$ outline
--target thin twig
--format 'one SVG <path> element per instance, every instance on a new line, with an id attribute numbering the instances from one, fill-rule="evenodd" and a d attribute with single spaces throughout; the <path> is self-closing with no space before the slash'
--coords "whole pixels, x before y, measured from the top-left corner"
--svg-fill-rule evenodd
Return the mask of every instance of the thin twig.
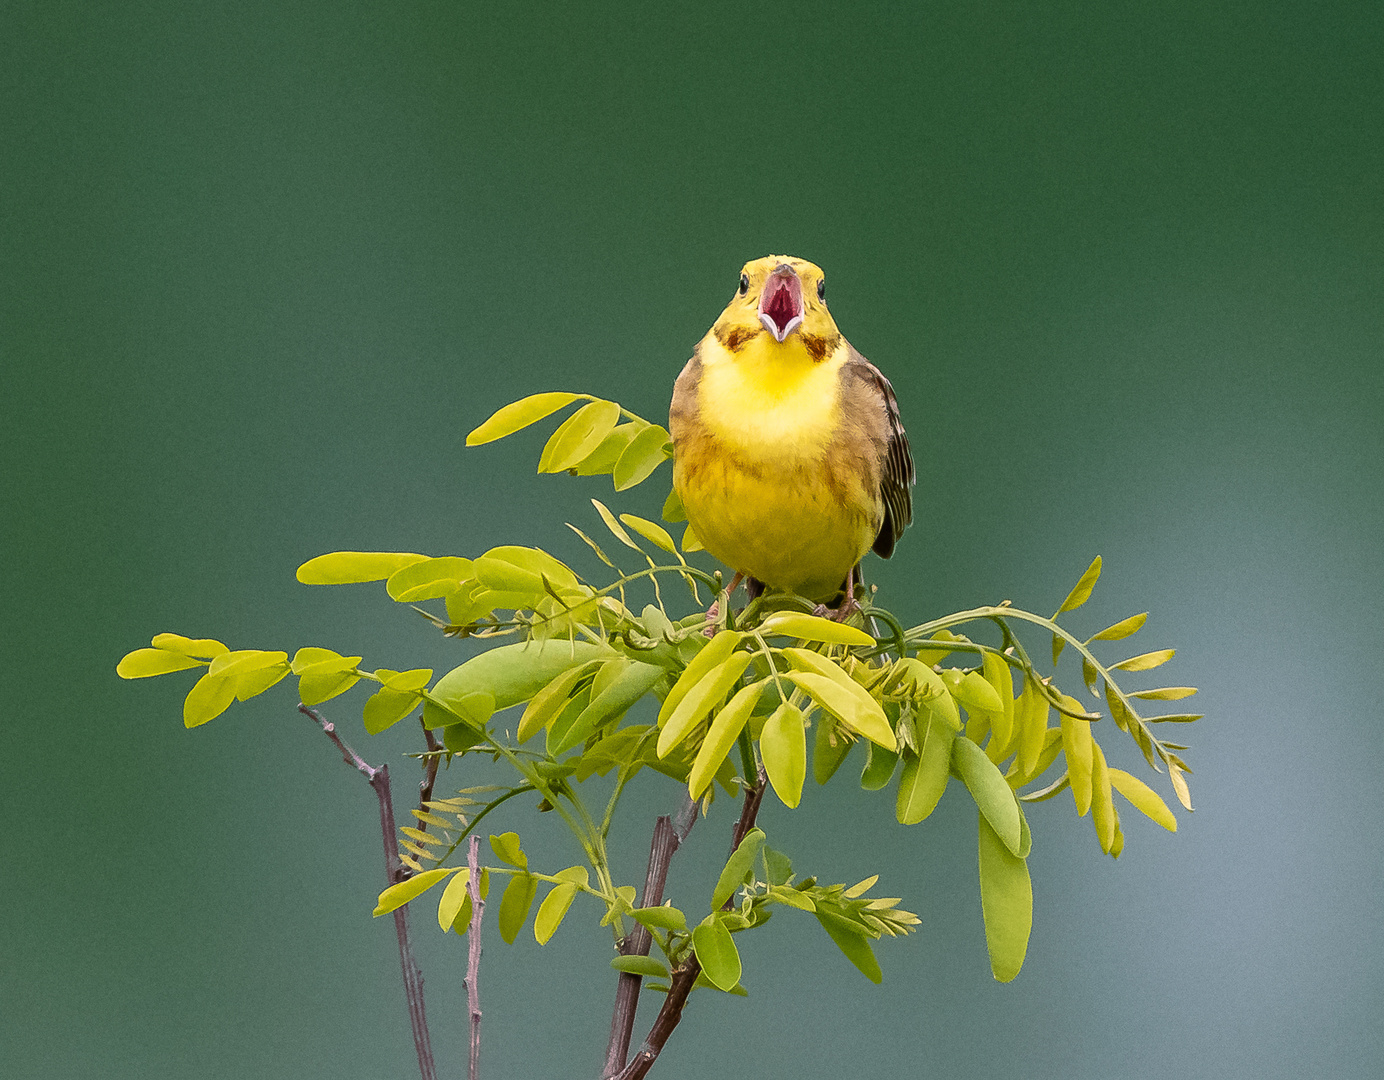
<path id="1" fill-rule="evenodd" d="M 392 885 L 405 879 L 409 874 L 399 860 L 396 839 L 396 827 L 387 765 L 372 767 L 337 734 L 334 726 L 314 710 L 300 703 L 298 710 L 317 723 L 342 754 L 344 763 L 362 773 L 378 797 L 385 858 L 387 884 Z M 422 1080 L 436 1080 L 436 1072 L 424 1007 L 423 976 L 411 949 L 408 920 L 408 904 L 393 911 L 406 999 Z"/>
<path id="2" fill-rule="evenodd" d="M 644 890 L 639 907 L 649 907 L 661 905 L 671 858 L 696 821 L 697 803 L 688 796 L 684 796 L 684 804 L 679 812 L 676 826 L 668 815 L 658 817 L 653 835 Z M 619 975 L 607 1057 L 602 1076 L 606 1078 L 617 1076 L 625 1066 L 642 983 L 642 976 L 622 971 Z M 636 921 L 634 930 L 621 941 L 618 951 L 623 956 L 648 956 L 652 943 L 649 929 Z"/>
<path id="3" fill-rule="evenodd" d="M 478 981 L 484 901 L 481 894 L 478 855 L 479 838 L 473 834 L 468 845 L 468 858 L 469 878 L 467 886 L 472 905 L 472 913 L 468 933 L 468 965 L 465 983 L 468 999 L 469 1023 L 469 1059 L 468 1072 L 469 1080 L 479 1080 L 480 1028 L 482 1015 L 480 1007 Z"/>
<path id="4" fill-rule="evenodd" d="M 428 752 L 424 765 L 424 776 L 420 784 L 419 811 L 425 813 L 428 809 L 426 804 L 432 799 L 439 764 L 441 745 L 436 739 L 431 729 L 422 727 Z M 420 818 L 417 823 L 421 831 L 427 831 L 428 822 Z M 423 720 L 420 714 L 420 725 Z"/>
<path id="5" fill-rule="evenodd" d="M 615 1080 L 643 1080 L 658 1057 L 667 1040 L 679 1022 L 688 997 L 702 970 L 694 952 L 682 966 L 672 972 L 668 993 L 649 1033 L 639 1050 L 624 1069 L 616 1075 Z M 767 784 L 767 776 L 761 764 L 757 772 L 755 786 L 746 788 L 742 812 L 732 832 L 731 852 L 735 850 L 746 835 L 754 826 Z M 727 901 L 722 909 L 729 909 L 731 901 Z"/>

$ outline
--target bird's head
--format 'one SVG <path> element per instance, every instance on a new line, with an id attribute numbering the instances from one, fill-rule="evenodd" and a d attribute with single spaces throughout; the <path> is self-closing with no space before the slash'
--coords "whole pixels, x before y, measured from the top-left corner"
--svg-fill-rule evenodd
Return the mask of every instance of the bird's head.
<path id="1" fill-rule="evenodd" d="M 794 257 L 772 255 L 746 263 L 740 275 L 736 293 L 713 327 L 717 339 L 733 353 L 738 352 L 753 339 L 765 345 L 802 346 L 818 361 L 831 354 L 840 340 L 840 333 L 826 305 L 824 274 L 815 264 Z"/>

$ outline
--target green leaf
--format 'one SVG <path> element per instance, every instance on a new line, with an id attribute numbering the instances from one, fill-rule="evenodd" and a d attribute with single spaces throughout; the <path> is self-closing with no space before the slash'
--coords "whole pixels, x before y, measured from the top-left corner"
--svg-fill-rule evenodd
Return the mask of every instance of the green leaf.
<path id="1" fill-rule="evenodd" d="M 1099 676 L 1097 670 L 1090 660 L 1084 657 L 1082 659 L 1082 675 L 1084 683 L 1093 696 L 1098 696 L 1097 683 Z"/>
<path id="2" fill-rule="evenodd" d="M 772 848 L 765 844 L 761 851 L 763 859 L 767 882 L 771 885 L 786 885 L 792 877 L 792 868 L 791 861 L 787 855 Z"/>
<path id="3" fill-rule="evenodd" d="M 681 545 L 683 553 L 686 554 L 704 550 L 704 546 L 690 524 L 685 528 Z"/>
<path id="4" fill-rule="evenodd" d="M 968 738 L 958 738 L 953 741 L 952 762 L 983 815 L 1010 851 L 1017 854 L 1021 845 L 1021 831 L 1019 810 L 1013 792 L 999 770 L 980 748 Z"/>
<path id="5" fill-rule="evenodd" d="M 930 669 L 951 654 L 952 650 L 944 647 L 942 648 L 921 649 L 914 655 L 918 661 Z M 929 641 L 942 643 L 966 639 L 959 637 L 948 630 L 942 629 L 933 634 Z"/>
<path id="6" fill-rule="evenodd" d="M 208 668 L 208 675 L 239 677 L 261 669 L 277 667 L 282 664 L 287 668 L 287 653 L 280 651 L 250 650 L 236 650 L 219 655 L 212 660 Z"/>
<path id="7" fill-rule="evenodd" d="M 540 905 L 534 921 L 534 933 L 537 944 L 545 945 L 561 923 L 570 907 L 577 892 L 577 885 L 572 882 L 554 886 Z"/>
<path id="8" fill-rule="evenodd" d="M 1052 636 L 1052 663 L 1055 668 L 1066 644 L 1066 639 L 1055 633 Z"/>
<path id="9" fill-rule="evenodd" d="M 451 874 L 456 873 L 456 868 L 439 868 L 424 872 L 392 885 L 379 894 L 377 905 L 372 914 L 375 917 L 389 913 L 409 902 Z"/>
<path id="10" fill-rule="evenodd" d="M 294 674 L 334 674 L 352 670 L 362 657 L 345 658 L 333 650 L 317 647 L 303 647 L 297 651 L 291 663 L 291 669 Z"/>
<path id="11" fill-rule="evenodd" d="M 526 921 L 528 913 L 536 894 L 538 880 L 532 874 L 522 873 L 512 877 L 501 898 L 498 917 L 498 923 L 502 939 L 508 944 L 512 944 Z"/>
<path id="12" fill-rule="evenodd" d="M 163 632 L 152 639 L 151 644 L 155 648 L 196 658 L 209 660 L 230 650 L 222 643 L 214 639 L 192 639 L 179 635 Z"/>
<path id="13" fill-rule="evenodd" d="M 1066 757 L 1070 781 L 1078 815 L 1085 816 L 1091 804 L 1092 792 L 1091 782 L 1093 765 L 1092 736 L 1089 723 L 1063 715 L 1061 721 L 1063 749 Z M 1075 700 L 1063 694 L 1063 704 L 1075 704 Z"/>
<path id="14" fill-rule="evenodd" d="M 448 883 L 440 898 L 437 915 L 440 928 L 445 932 L 454 928 L 465 906 L 468 923 L 469 921 L 468 888 L 470 875 L 469 868 L 461 868 Z"/>
<path id="15" fill-rule="evenodd" d="M 662 527 L 651 521 L 631 514 L 626 513 L 619 516 L 620 521 L 663 550 L 671 554 L 677 555 L 676 546 L 670 535 Z"/>
<path id="16" fill-rule="evenodd" d="M 494 710 L 502 710 L 530 699 L 558 675 L 572 667 L 594 660 L 605 660 L 616 654 L 608 646 L 582 641 L 570 642 L 565 639 L 551 639 L 544 641 L 522 642 L 490 649 L 473 657 L 441 678 L 429 693 L 445 709 L 474 693 L 486 693 L 492 698 Z"/>
<path id="17" fill-rule="evenodd" d="M 782 886 L 771 886 L 768 896 L 771 901 L 778 902 L 797 909 L 812 912 L 817 910 L 816 905 L 807 894 L 796 889 Z"/>
<path id="18" fill-rule="evenodd" d="M 1157 700 L 1176 700 L 1191 696 L 1198 692 L 1196 687 L 1165 687 L 1156 689 L 1133 692 L 1128 695 L 1133 698 Z"/>
<path id="19" fill-rule="evenodd" d="M 669 493 L 665 500 L 661 513 L 663 520 L 671 524 L 679 523 L 686 521 L 686 513 L 680 498 L 675 489 L 670 489 Z"/>
<path id="20" fill-rule="evenodd" d="M 1148 724 L 1163 723 L 1189 723 L 1194 722 L 1203 718 L 1205 714 L 1164 714 L 1145 718 L 1144 722 Z"/>
<path id="21" fill-rule="evenodd" d="M 1148 611 L 1127 618 L 1108 627 L 1093 636 L 1088 642 L 1115 640 L 1119 640 L 1132 635 L 1144 625 L 1148 617 Z"/>
<path id="22" fill-rule="evenodd" d="M 1182 770 L 1173 761 L 1168 761 L 1169 779 L 1181 803 L 1189 812 L 1193 810 L 1190 800 L 1190 794 L 1187 783 L 1182 775 Z"/>
<path id="23" fill-rule="evenodd" d="M 711 898 L 711 907 L 716 910 L 730 900 L 751 872 L 756 858 L 765 840 L 765 833 L 756 826 L 747 833 L 728 860 L 719 877 Z"/>
<path id="24" fill-rule="evenodd" d="M 1020 802 L 1041 802 L 1053 797 L 1070 786 L 1070 779 L 1068 774 L 1064 772 L 1056 781 L 1044 788 L 1020 796 Z"/>
<path id="25" fill-rule="evenodd" d="M 683 697 L 660 731 L 656 748 L 658 757 L 663 758 L 682 742 L 692 730 L 739 681 L 752 658 L 748 652 L 737 652 L 714 668 Z M 701 652 L 693 664 L 714 647 L 716 638 Z M 690 664 L 684 673 L 693 669 Z"/>
<path id="26" fill-rule="evenodd" d="M 997 653 L 987 652 L 982 657 L 984 679 L 994 690 L 1002 708 L 990 714 L 992 737 L 986 755 L 996 762 L 1004 759 L 1012 750 L 1015 732 L 1015 719 L 1012 675 L 1006 662 Z"/>
<path id="27" fill-rule="evenodd" d="M 459 557 L 447 556 L 435 558 L 426 558 L 406 565 L 389 576 L 386 582 L 386 589 L 389 596 L 399 602 L 413 602 L 444 597 L 460 583 L 474 578 L 474 564 L 472 560 Z"/>
<path id="28" fill-rule="evenodd" d="M 721 762 L 734 745 L 769 680 L 767 678 L 741 688 L 715 716 L 694 761 L 688 780 L 689 796 L 698 800 L 714 778 Z"/>
<path id="29" fill-rule="evenodd" d="M 867 744 L 867 756 L 860 782 L 863 791 L 877 791 L 887 786 L 891 780 L 898 764 L 899 756 L 896 752 L 887 750 L 872 742 Z"/>
<path id="30" fill-rule="evenodd" d="M 477 446 L 499 439 L 530 425 L 577 400 L 587 399 L 590 395 L 561 392 L 547 392 L 526 397 L 501 408 L 467 436 L 466 446 Z"/>
<path id="31" fill-rule="evenodd" d="M 128 679 L 144 678 L 196 667 L 204 666 L 203 662 L 186 655 L 155 648 L 145 648 L 132 651 L 124 656 L 117 666 L 116 671 L 121 678 Z"/>
<path id="32" fill-rule="evenodd" d="M 418 668 L 399 672 L 386 679 L 384 683 L 385 688 L 398 692 L 416 692 L 425 688 L 433 676 L 433 669 L 425 668 Z"/>
<path id="33" fill-rule="evenodd" d="M 522 744 L 539 731 L 551 725 L 563 710 L 582 679 L 591 675 L 602 662 L 591 660 L 568 669 L 557 675 L 531 699 L 522 716 L 517 730 L 517 740 Z"/>
<path id="34" fill-rule="evenodd" d="M 630 913 L 634 919 L 650 929 L 660 929 L 684 932 L 686 928 L 685 914 L 677 908 L 669 905 L 655 907 L 637 908 Z"/>
<path id="35" fill-rule="evenodd" d="M 892 751 L 898 751 L 896 738 L 882 707 L 870 694 L 835 662 L 813 651 L 789 647 L 781 651 L 797 671 L 787 673 L 786 677 L 804 690 L 820 705 L 856 732 Z"/>
<path id="36" fill-rule="evenodd" d="M 702 647 L 687 665 L 665 699 L 660 709 L 657 722 L 660 727 L 665 726 L 688 692 L 700 683 L 708 673 L 729 658 L 744 637 L 741 633 L 730 631 L 721 631 Z M 688 639 L 693 645 L 697 644 L 695 637 Z"/>
<path id="37" fill-rule="evenodd" d="M 1116 812 L 1113 804 L 1112 783 L 1103 752 L 1098 743 L 1092 740 L 1092 801 L 1091 808 L 1092 820 L 1101 849 L 1106 853 L 1110 853 L 1114 843 L 1117 826 Z"/>
<path id="38" fill-rule="evenodd" d="M 612 472 L 621 455 L 634 437 L 649 425 L 639 420 L 616 425 L 602 441 L 600 445 L 577 466 L 576 471 L 578 476 L 606 475 Z"/>
<path id="39" fill-rule="evenodd" d="M 1046 696 L 1033 680 L 1025 678 L 1025 686 L 1020 699 L 1023 718 L 1023 729 L 1017 754 L 1017 764 L 1022 775 L 1030 778 L 1039 774 L 1038 765 L 1046 742 L 1048 722 L 1050 714 L 1050 704 Z"/>
<path id="40" fill-rule="evenodd" d="M 716 988 L 729 992 L 739 983 L 742 971 L 741 959 L 730 933 L 718 917 L 719 913 L 713 912 L 694 929 L 692 937 L 694 951 L 706 977 Z"/>
<path id="41" fill-rule="evenodd" d="M 363 713 L 364 727 L 369 734 L 379 734 L 407 716 L 422 699 L 416 692 L 402 692 L 391 690 L 386 687 L 379 690 L 365 702 Z"/>
<path id="42" fill-rule="evenodd" d="M 1112 665 L 1112 670 L 1139 671 L 1152 669 L 1162 665 L 1174 657 L 1176 650 L 1172 649 L 1165 649 L 1139 655 Z"/>
<path id="43" fill-rule="evenodd" d="M 498 835 L 490 835 L 489 840 L 492 848 L 497 857 L 506 863 L 519 869 L 526 870 L 528 866 L 527 856 L 522 852 L 520 839 L 517 833 L 511 831 Z"/>
<path id="44" fill-rule="evenodd" d="M 541 456 L 538 468 L 539 473 L 558 473 L 577 466 L 597 449 L 618 423 L 620 418 L 620 406 L 613 401 L 593 400 L 579 409 L 560 425 L 546 444 Z"/>
<path id="45" fill-rule="evenodd" d="M 798 612 L 782 611 L 771 614 L 758 628 L 762 634 L 781 635 L 808 641 L 869 647 L 876 645 L 876 640 L 863 630 L 826 618 Z"/>
<path id="46" fill-rule="evenodd" d="M 555 751 L 567 741 L 567 737 L 578 719 L 590 703 L 591 697 L 591 686 L 583 683 L 567 701 L 547 729 L 545 744 L 545 750 L 549 757 L 555 756 Z"/>
<path id="47" fill-rule="evenodd" d="M 446 724 L 436 722 L 438 715 L 447 716 L 432 703 L 424 700 L 423 715 L 425 725 L 432 729 L 440 729 L 440 739 L 444 747 L 451 753 L 460 754 L 481 744 L 485 741 L 484 735 L 469 723 L 454 722 Z M 446 716 L 451 721 L 454 717 Z"/>
<path id="48" fill-rule="evenodd" d="M 549 754 L 557 757 L 583 742 L 598 728 L 607 721 L 624 713 L 647 694 L 666 673 L 663 667 L 621 658 L 615 676 L 606 686 L 600 686 L 602 676 L 617 665 L 614 660 L 605 663 L 593 684 L 591 699 L 569 728 L 549 746 Z"/>
<path id="49" fill-rule="evenodd" d="M 621 543 L 630 548 L 643 554 L 643 550 L 634 542 L 609 509 L 598 500 L 593 498 L 591 501 L 609 530 Z"/>
<path id="50" fill-rule="evenodd" d="M 613 471 L 614 486 L 617 491 L 623 491 L 642 482 L 666 460 L 672 456 L 669 432 L 657 425 L 650 425 L 635 436 L 621 455 Z"/>
<path id="51" fill-rule="evenodd" d="M 566 565 L 547 553 L 536 548 L 509 545 L 491 549 L 474 561 L 475 572 L 479 581 L 488 588 L 500 592 L 529 593 L 537 598 L 549 595 L 544 580 L 560 592 L 576 590 L 580 584 L 576 576 Z"/>
<path id="52" fill-rule="evenodd" d="M 615 956 L 610 962 L 611 967 L 617 971 L 643 977 L 652 977 L 669 978 L 669 973 L 665 965 L 652 957 L 639 955 Z"/>
<path id="53" fill-rule="evenodd" d="M 916 824 L 926 819 L 935 808 L 946 788 L 952 754 L 952 743 L 957 735 L 945 721 L 934 713 L 929 713 L 923 733 L 921 751 L 919 757 L 907 756 L 897 796 L 896 817 L 901 824 Z"/>
<path id="54" fill-rule="evenodd" d="M 945 669 L 940 675 L 952 696 L 969 710 L 993 713 L 1002 711 L 1003 705 L 993 686 L 978 672 L 974 671 L 963 672 L 958 669 Z"/>
<path id="55" fill-rule="evenodd" d="M 994 977 L 1001 982 L 1012 981 L 1023 965 L 1032 924 L 1032 888 L 1026 861 L 1013 854 L 982 814 L 978 816 L 980 886 L 987 945 Z"/>
<path id="56" fill-rule="evenodd" d="M 882 709 L 865 691 L 846 676 L 844 680 L 813 673 L 814 672 L 788 672 L 785 677 L 803 690 L 823 708 L 851 729 L 892 751 L 897 751 L 897 742 Z M 843 684 L 847 681 L 860 692 L 855 692 Z"/>
<path id="57" fill-rule="evenodd" d="M 805 722 L 802 712 L 795 706 L 785 702 L 776 709 L 765 723 L 759 742 L 761 755 L 766 772 L 776 794 L 787 807 L 794 808 L 799 804 L 806 771 Z"/>
<path id="58" fill-rule="evenodd" d="M 834 719 L 827 714 L 817 717 L 812 764 L 812 769 L 815 782 L 820 785 L 827 783 L 836 772 L 855 744 L 844 729 L 838 730 Z"/>
<path id="59" fill-rule="evenodd" d="M 882 972 L 868 940 L 854 924 L 834 913 L 819 907 L 815 913 L 823 928 L 845 956 L 873 983 L 878 984 L 882 981 Z"/>
<path id="60" fill-rule="evenodd" d="M 184 723 L 187 728 L 197 727 L 217 717 L 229 707 L 235 696 L 235 680 L 230 677 L 219 677 L 208 674 L 202 676 L 186 696 L 184 704 Z"/>
<path id="61" fill-rule="evenodd" d="M 1057 614 L 1076 609 L 1085 603 L 1089 597 L 1100 575 L 1102 562 L 1100 556 L 1096 556 L 1093 561 L 1059 608 Z"/>
<path id="62" fill-rule="evenodd" d="M 361 677 L 349 672 L 324 675 L 306 674 L 300 678 L 299 689 L 299 699 L 304 706 L 315 706 L 333 698 L 349 690 Z"/>
<path id="63" fill-rule="evenodd" d="M 234 677 L 236 697 L 241 701 L 247 700 L 263 692 L 279 682 L 290 673 L 289 665 L 285 662 L 277 665 L 261 668 L 238 674 Z"/>
<path id="64" fill-rule="evenodd" d="M 1137 809 L 1155 822 L 1171 832 L 1177 832 L 1177 823 L 1176 818 L 1159 795 L 1140 779 L 1122 770 L 1111 767 L 1107 770 L 1113 788 L 1117 791 Z"/>
<path id="65" fill-rule="evenodd" d="M 374 582 L 387 579 L 405 566 L 425 560 L 427 556 L 414 553 L 395 553 L 341 551 L 321 555 L 306 562 L 297 569 L 297 581 L 312 585 Z"/>

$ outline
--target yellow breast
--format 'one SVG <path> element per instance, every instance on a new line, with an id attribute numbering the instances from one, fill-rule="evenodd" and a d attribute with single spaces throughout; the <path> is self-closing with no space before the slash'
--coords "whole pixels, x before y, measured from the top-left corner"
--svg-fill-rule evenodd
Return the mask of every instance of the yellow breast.
<path id="1" fill-rule="evenodd" d="M 818 363 L 791 337 L 783 346 L 764 337 L 731 354 L 709 335 L 679 381 L 670 425 L 676 448 L 674 482 L 693 530 L 708 551 L 730 567 L 776 587 L 792 589 L 814 599 L 829 599 L 872 543 L 882 517 L 875 461 L 864 461 L 851 441 L 841 393 L 841 367 L 850 353 L 844 344 Z M 678 396 L 694 398 L 679 407 Z"/>

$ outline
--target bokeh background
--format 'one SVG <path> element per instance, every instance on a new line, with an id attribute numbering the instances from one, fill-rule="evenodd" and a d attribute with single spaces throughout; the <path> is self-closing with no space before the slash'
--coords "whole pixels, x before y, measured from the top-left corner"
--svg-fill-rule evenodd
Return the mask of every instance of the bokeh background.
<path id="1" fill-rule="evenodd" d="M 916 525 L 872 580 L 911 621 L 999 599 L 1051 611 L 1095 553 L 1107 573 L 1074 627 L 1089 630 L 1151 608 L 1138 644 L 1180 649 L 1155 679 L 1204 687 L 1190 740 L 1196 810 L 1173 836 L 1127 811 L 1127 852 L 1113 864 L 1064 797 L 1034 809 L 1035 924 L 1025 971 L 1007 987 L 989 976 L 975 876 L 974 809 L 956 790 L 923 827 L 898 827 L 889 797 L 863 795 L 844 772 L 794 814 L 772 805 L 761 822 L 804 871 L 847 882 L 874 872 L 924 920 L 917 936 L 879 946 L 885 983 L 868 985 L 811 922 L 785 914 L 745 943 L 749 1000 L 698 994 L 654 1075 L 699 1080 L 749 1071 L 764 1077 L 1378 1077 L 1384 1070 L 1384 860 L 1378 667 L 1384 515 L 1384 14 L 1376 3 L 517 5 L 505 3 L 41 3 L 0 11 L 0 542 L 1 546 L 0 1069 L 8 1077 L 407 1077 L 415 1074 L 390 923 L 368 917 L 383 876 L 373 797 L 295 707 L 291 681 L 190 734 L 179 723 L 187 676 L 122 684 L 114 663 L 164 629 L 271 649 L 325 644 L 381 665 L 450 667 L 468 655 L 371 587 L 307 589 L 293 579 L 302 560 L 341 547 L 471 555 L 500 542 L 539 543 L 591 570 L 563 521 L 599 528 L 588 500 L 610 484 L 533 475 L 542 432 L 467 452 L 463 435 L 501 403 L 541 389 L 588 390 L 661 418 L 673 378 L 753 257 L 786 251 L 821 263 L 843 331 L 893 379 L 920 465 Z M 580 906 L 549 947 L 485 939 L 485 1076 L 596 1076 L 613 992 L 607 940 Z M 463 954 L 415 914 L 442 1075 L 464 1075 Z M 414 786 L 408 725 L 368 741 L 357 691 L 324 707 L 371 759 L 392 762 L 401 806 Z M 726 845 L 721 805 L 674 861 L 672 893 L 693 909 Z M 652 815 L 677 805 L 671 783 L 637 783 L 620 843 L 627 880 L 641 879 Z M 493 824 L 519 827 L 538 861 L 571 862 L 556 827 L 518 806 Z M 619 504 L 652 515 L 667 486 L 659 477 Z M 1141 771 L 1138 752 L 1109 732 L 1114 762 Z"/>

